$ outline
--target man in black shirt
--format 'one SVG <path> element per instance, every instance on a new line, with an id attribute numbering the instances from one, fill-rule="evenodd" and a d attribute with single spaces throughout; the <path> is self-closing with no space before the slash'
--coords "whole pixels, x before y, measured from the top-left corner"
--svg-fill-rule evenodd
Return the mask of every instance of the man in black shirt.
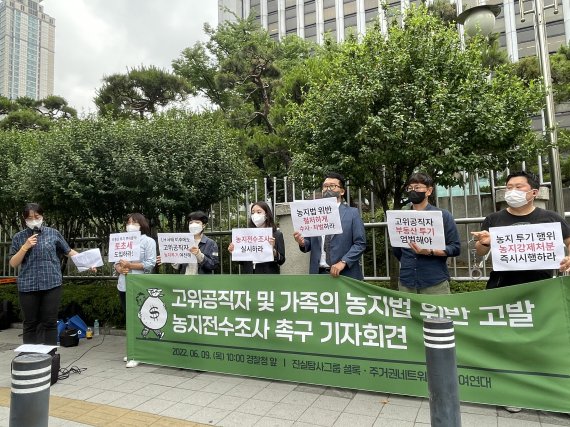
<path id="1" fill-rule="evenodd" d="M 539 183 L 536 175 L 523 171 L 511 174 L 507 177 L 505 199 L 509 207 L 486 217 L 482 225 L 482 231 L 472 233 L 476 242 L 477 256 L 485 256 L 490 251 L 490 239 L 489 228 L 494 227 L 533 224 L 560 222 L 564 242 L 570 253 L 570 228 L 564 219 L 557 213 L 539 208 L 533 205 L 539 190 Z M 553 277 L 553 270 L 520 270 L 516 271 L 492 271 L 486 289 L 490 289 L 547 279 Z M 560 264 L 560 271 L 568 271 L 570 267 L 570 257 L 566 256 Z"/>

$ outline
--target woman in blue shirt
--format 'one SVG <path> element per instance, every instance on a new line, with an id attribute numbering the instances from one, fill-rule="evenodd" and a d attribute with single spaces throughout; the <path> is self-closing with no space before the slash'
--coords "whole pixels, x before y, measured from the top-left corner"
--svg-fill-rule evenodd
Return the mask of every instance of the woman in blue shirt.
<path id="1" fill-rule="evenodd" d="M 78 253 L 71 248 L 58 231 L 43 224 L 43 209 L 38 203 L 29 203 L 23 209 L 23 219 L 27 227 L 14 235 L 9 255 L 9 263 L 12 268 L 20 267 L 17 282 L 20 304 L 23 314 L 23 344 L 36 344 L 57 345 L 57 316 L 61 299 L 62 286 L 61 255 L 73 256 Z"/>
<path id="2" fill-rule="evenodd" d="M 125 227 L 127 232 L 136 231 L 141 231 L 140 248 L 140 257 L 138 261 L 130 261 L 122 259 L 115 263 L 114 268 L 119 275 L 117 287 L 123 311 L 126 313 L 126 274 L 148 274 L 152 272 L 156 263 L 156 243 L 154 239 L 150 237 L 150 227 L 146 218 L 141 213 L 132 213 L 127 216 Z M 131 360 L 127 362 L 127 368 L 138 366 L 138 362 Z"/>

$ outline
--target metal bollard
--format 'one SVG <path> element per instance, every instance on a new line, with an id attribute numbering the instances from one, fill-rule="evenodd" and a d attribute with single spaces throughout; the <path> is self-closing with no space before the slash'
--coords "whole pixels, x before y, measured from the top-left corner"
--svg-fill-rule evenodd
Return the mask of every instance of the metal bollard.
<path id="1" fill-rule="evenodd" d="M 22 354 L 14 358 L 12 365 L 12 380 L 9 427 L 47 427 L 49 418 L 49 401 L 51 378 L 51 371 L 52 357 L 48 354 L 28 353 L 30 354 Z"/>
<path id="2" fill-rule="evenodd" d="M 460 407 L 458 389 L 458 381 L 455 346 L 455 341 L 453 321 L 449 319 L 439 318 L 425 319 L 423 328 L 427 370 L 428 386 L 430 403 L 431 427 L 461 427 Z"/>

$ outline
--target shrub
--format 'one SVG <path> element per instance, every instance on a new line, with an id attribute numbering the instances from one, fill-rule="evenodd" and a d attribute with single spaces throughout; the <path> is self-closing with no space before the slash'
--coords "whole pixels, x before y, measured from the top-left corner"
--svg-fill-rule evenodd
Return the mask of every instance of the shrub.
<path id="1" fill-rule="evenodd" d="M 92 325 L 95 319 L 99 320 L 101 326 L 112 327 L 125 327 L 125 317 L 122 311 L 116 288 L 116 281 L 82 282 L 72 281 L 64 282 L 62 296 L 58 318 L 66 320 L 73 315 L 78 314 L 88 325 Z M 4 285 L 0 287 L 0 300 L 6 299 L 12 302 L 13 308 L 13 321 L 22 321 L 17 289 L 16 285 Z"/>

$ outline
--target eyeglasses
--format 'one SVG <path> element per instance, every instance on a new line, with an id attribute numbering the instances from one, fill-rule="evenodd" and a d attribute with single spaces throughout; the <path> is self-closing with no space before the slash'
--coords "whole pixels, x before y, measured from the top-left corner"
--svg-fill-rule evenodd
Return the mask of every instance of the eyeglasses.
<path id="1" fill-rule="evenodd" d="M 406 191 L 410 192 L 413 191 L 422 191 L 427 190 L 427 187 L 423 185 L 413 185 L 415 186 L 410 186 L 406 187 Z"/>
<path id="2" fill-rule="evenodd" d="M 325 184 L 322 186 L 322 190 L 334 190 L 338 188 L 343 188 L 339 185 L 335 184 Z"/>

